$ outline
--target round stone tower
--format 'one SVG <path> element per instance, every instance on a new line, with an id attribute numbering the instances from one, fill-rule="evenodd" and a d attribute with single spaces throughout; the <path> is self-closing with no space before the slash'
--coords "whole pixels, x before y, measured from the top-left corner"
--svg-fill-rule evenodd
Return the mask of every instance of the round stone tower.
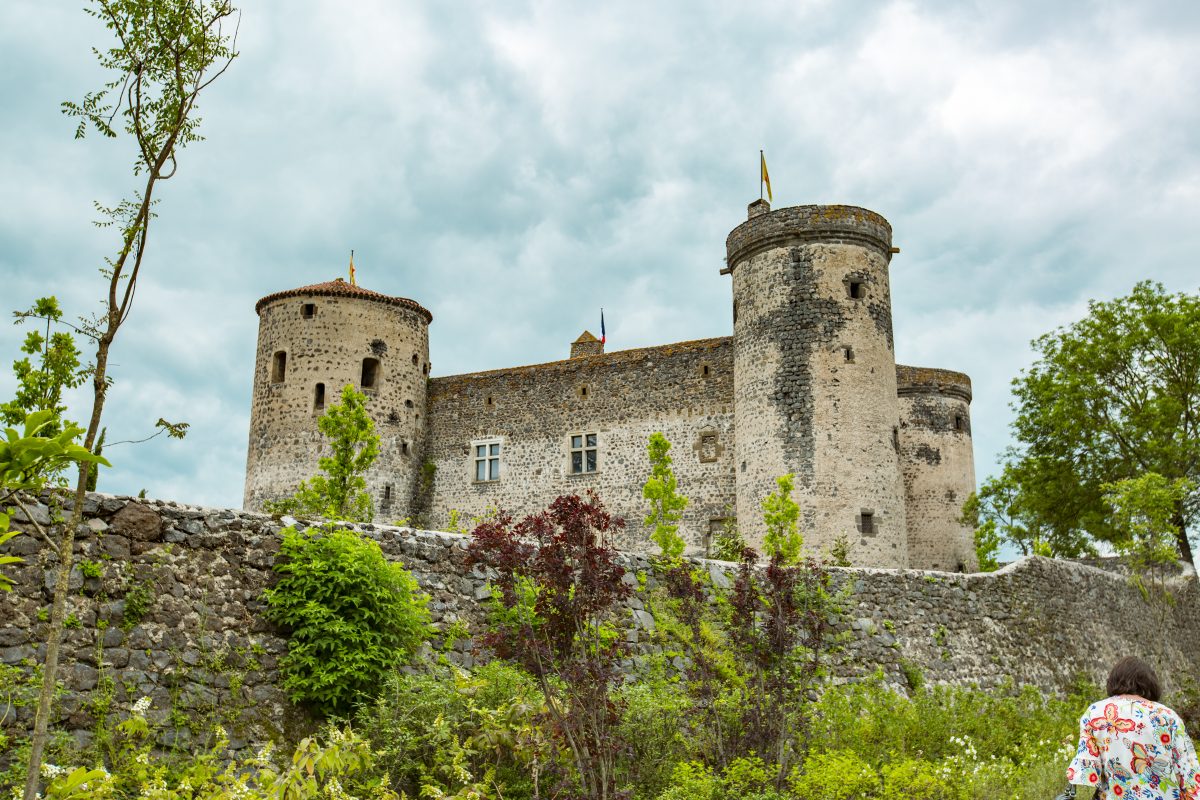
<path id="1" fill-rule="evenodd" d="M 937 369 L 896 366 L 901 425 L 901 460 L 905 489 L 908 520 L 908 542 L 910 567 L 954 571 L 974 571 L 978 568 L 972 529 L 959 521 L 963 505 L 974 488 L 973 450 L 970 421 L 971 381 L 965 374 Z"/>
<path id="2" fill-rule="evenodd" d="M 749 205 L 749 218 L 727 237 L 727 268 L 733 280 L 735 447 L 737 520 L 748 542 L 758 547 L 765 533 L 760 506 L 780 475 L 793 472 L 807 552 L 824 554 L 842 536 L 849 543 L 851 561 L 876 566 L 908 566 L 906 517 L 899 463 L 899 421 L 888 271 L 892 251 L 890 224 L 878 214 L 858 207 L 809 205 L 773 210 L 761 199 Z"/>
<path id="3" fill-rule="evenodd" d="M 291 496 L 299 482 L 317 473 L 319 456 L 330 453 L 316 423 L 327 406 L 339 403 L 343 386 L 350 384 L 367 395 L 367 409 L 381 438 L 379 457 L 366 477 L 379 521 L 393 521 L 407 515 L 418 483 L 424 445 L 430 312 L 412 300 L 378 293 L 338 280 L 271 294 L 258 301 L 255 308 L 260 320 L 250 425 L 244 508 L 261 511 L 264 501 Z"/>

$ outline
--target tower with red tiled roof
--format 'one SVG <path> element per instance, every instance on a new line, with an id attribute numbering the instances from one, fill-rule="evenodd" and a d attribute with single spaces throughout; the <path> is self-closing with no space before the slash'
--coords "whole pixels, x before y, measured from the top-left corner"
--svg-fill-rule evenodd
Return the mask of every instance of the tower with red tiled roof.
<path id="1" fill-rule="evenodd" d="M 260 511 L 265 501 L 291 496 L 299 482 L 312 476 L 319 457 L 329 452 L 316 423 L 327 405 L 338 403 L 342 388 L 348 383 L 368 395 L 367 408 L 381 438 L 380 456 L 366 478 L 380 522 L 406 516 L 419 478 L 424 441 L 427 377 L 429 373 L 428 328 L 433 316 L 417 302 L 368 290 L 340 279 L 271 294 L 256 303 L 259 327 L 244 497 L 245 508 Z"/>

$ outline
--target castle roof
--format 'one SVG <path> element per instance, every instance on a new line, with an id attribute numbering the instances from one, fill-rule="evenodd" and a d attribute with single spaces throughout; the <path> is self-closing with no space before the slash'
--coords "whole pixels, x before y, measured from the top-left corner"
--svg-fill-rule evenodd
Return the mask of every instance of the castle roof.
<path id="1" fill-rule="evenodd" d="M 309 296 L 342 297 L 367 300 L 398 306 L 412 310 L 423 316 L 427 324 L 432 321 L 432 313 L 411 299 L 387 295 L 352 284 L 339 277 L 335 280 L 269 294 L 258 301 L 255 306 L 256 314 L 260 314 L 263 307 L 278 300 L 294 297 Z"/>
<path id="2" fill-rule="evenodd" d="M 584 330 L 582 334 L 573 343 L 590 343 L 599 341 L 589 330 Z"/>

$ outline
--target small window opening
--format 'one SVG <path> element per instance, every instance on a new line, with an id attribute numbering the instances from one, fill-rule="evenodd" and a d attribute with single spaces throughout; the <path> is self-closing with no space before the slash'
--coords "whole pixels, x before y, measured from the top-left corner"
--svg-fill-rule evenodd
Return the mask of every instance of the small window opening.
<path id="1" fill-rule="evenodd" d="M 409 454 L 409 444 L 406 440 L 402 440 L 401 445 L 402 454 L 407 455 Z"/>
<path id="2" fill-rule="evenodd" d="M 861 281 L 850 281 L 848 285 L 849 296 L 853 299 L 862 299 L 865 295 L 865 284 Z"/>
<path id="3" fill-rule="evenodd" d="M 323 410 L 325 406 L 325 383 L 317 383 L 315 387 L 314 398 L 314 410 L 319 412 Z"/>
<path id="4" fill-rule="evenodd" d="M 385 504 L 390 502 L 392 493 L 392 484 L 387 484 L 384 488 L 384 492 L 383 501 Z"/>
<path id="5" fill-rule="evenodd" d="M 414 402 L 410 399 L 406 399 L 405 403 L 406 407 L 410 409 L 414 407 Z"/>
<path id="6" fill-rule="evenodd" d="M 361 381 L 362 389 L 375 388 L 377 383 L 380 363 L 378 359 L 372 358 L 364 358 L 362 362 Z"/>
<path id="7" fill-rule="evenodd" d="M 582 397 L 586 397 L 588 393 L 588 387 L 585 385 L 580 388 L 580 396 Z"/>
<path id="8" fill-rule="evenodd" d="M 843 349 L 844 359 L 846 363 L 854 363 L 855 359 L 855 354 L 851 346 L 845 346 L 841 349 Z"/>
<path id="9" fill-rule="evenodd" d="M 738 314 L 738 304 L 736 300 L 733 303 L 732 312 L 732 316 L 734 324 L 737 322 Z"/>
<path id="10" fill-rule="evenodd" d="M 284 383 L 286 375 L 286 367 L 287 355 L 285 351 L 279 351 L 273 354 L 271 378 L 272 383 Z"/>
<path id="11" fill-rule="evenodd" d="M 707 364 L 702 366 L 702 377 L 707 378 L 710 376 L 710 368 Z"/>
<path id="12" fill-rule="evenodd" d="M 900 450 L 899 427 L 894 426 L 892 432 L 892 441 L 894 449 L 898 453 Z"/>
<path id="13" fill-rule="evenodd" d="M 316 306 L 312 303 L 306 303 L 302 305 L 302 318 L 307 319 L 311 319 L 315 317 L 316 311 Z"/>
<path id="14" fill-rule="evenodd" d="M 417 366 L 419 362 L 419 359 L 418 354 L 414 353 L 412 356 L 412 365 Z"/>
<path id="15" fill-rule="evenodd" d="M 965 430 L 965 421 L 963 415 L 954 415 L 954 429 L 961 432 L 961 431 Z"/>
<path id="16" fill-rule="evenodd" d="M 486 405 L 490 407 L 493 406 L 493 400 L 492 396 L 487 396 L 485 402 Z"/>
<path id="17" fill-rule="evenodd" d="M 423 373 L 424 375 L 428 375 L 430 370 L 430 365 L 426 362 L 423 366 Z"/>
<path id="18" fill-rule="evenodd" d="M 863 511 L 860 516 L 861 522 L 860 531 L 864 534 L 871 535 L 877 533 L 874 521 L 874 513 L 872 512 Z"/>

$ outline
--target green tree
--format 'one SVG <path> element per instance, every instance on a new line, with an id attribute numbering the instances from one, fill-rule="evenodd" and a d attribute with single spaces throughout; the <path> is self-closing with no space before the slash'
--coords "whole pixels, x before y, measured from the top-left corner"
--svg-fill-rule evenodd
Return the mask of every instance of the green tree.
<path id="1" fill-rule="evenodd" d="M 1179 533 L 1175 520 L 1175 511 L 1183 500 L 1196 490 L 1195 483 L 1183 478 L 1171 481 L 1156 473 L 1147 473 L 1140 476 L 1102 485 L 1104 501 L 1112 509 L 1112 525 L 1125 535 L 1114 543 L 1117 551 L 1126 557 L 1135 575 L 1140 576 L 1157 568 L 1174 564 L 1177 556 L 1176 545 Z"/>
<path id="2" fill-rule="evenodd" d="M 649 439 L 647 448 L 651 469 L 650 475 L 643 487 L 643 497 L 649 501 L 650 510 L 644 521 L 645 526 L 652 529 L 651 540 L 659 546 L 664 559 L 669 562 L 679 561 L 686 545 L 678 533 L 678 523 L 688 503 L 688 498 L 678 493 L 676 478 L 671 467 L 672 461 L 669 452 L 672 445 L 661 432 L 655 432 Z"/>
<path id="3" fill-rule="evenodd" d="M 52 330 L 55 325 L 60 324 L 63 316 L 56 296 L 38 299 L 30 309 L 22 312 L 14 312 L 15 322 L 19 324 L 30 319 L 45 321 L 45 333 L 35 330 L 28 332 L 21 350 L 27 356 L 14 362 L 13 369 L 18 385 L 14 399 L 0 406 L 0 420 L 9 425 L 23 424 L 29 412 L 47 410 L 54 412 L 54 417 L 42 430 L 41 436 L 52 438 L 71 422 L 59 419 L 67 410 L 62 401 L 62 391 L 80 386 L 87 374 L 80 366 L 80 352 L 70 332 Z"/>
<path id="4" fill-rule="evenodd" d="M 102 68 L 110 73 L 110 81 L 78 102 L 63 102 L 62 112 L 78 121 L 75 136 L 82 139 L 89 129 L 112 139 L 122 130 L 135 141 L 133 174 L 140 186 L 113 207 L 96 206 L 102 217 L 99 226 L 117 231 L 116 250 L 100 270 L 106 283 L 101 312 L 84 324 L 83 331 L 97 343 L 92 378 L 92 409 L 81 446 L 92 452 L 100 429 L 109 378 L 108 370 L 111 347 L 131 311 L 149 241 L 157 186 L 177 173 L 180 150 L 199 140 L 197 98 L 228 68 L 236 55 L 233 43 L 222 27 L 235 13 L 227 0 L 95 0 L 86 12 L 102 22 L 116 39 L 109 47 L 93 49 Z M 60 528 L 59 555 L 41 689 L 31 745 L 24 800 L 34 800 L 38 793 L 42 758 L 46 744 L 73 559 L 74 536 L 80 525 L 91 465 L 80 463 L 71 520 Z"/>
<path id="5" fill-rule="evenodd" d="M 1167 294 L 1161 285 L 1147 281 L 1137 284 L 1130 295 L 1107 302 L 1091 302 L 1086 318 L 1034 340 L 1039 359 L 1013 382 L 1017 415 L 1013 428 L 1022 448 L 1010 461 L 1023 510 L 1056 537 L 1082 532 L 1101 541 L 1118 542 L 1126 535 L 1114 523 L 1104 499 L 1104 485 L 1154 472 L 1170 481 L 1200 479 L 1200 295 Z M 1186 561 L 1194 561 L 1187 530 L 1195 521 L 1200 499 L 1195 489 L 1178 499 L 1171 515 L 1177 552 Z"/>
<path id="6" fill-rule="evenodd" d="M 366 410 L 366 396 L 347 384 L 342 391 L 342 403 L 329 406 L 318 422 L 318 428 L 331 444 L 332 455 L 319 458 L 318 466 L 325 472 L 300 483 L 293 497 L 264 504 L 269 513 L 315 516 L 333 520 L 368 522 L 374 518 L 374 508 L 363 476 L 378 457 L 380 438 L 374 431 L 374 424 Z"/>
<path id="7" fill-rule="evenodd" d="M 981 570 L 996 569 L 995 558 L 1001 544 L 1012 544 L 1022 555 L 1073 558 L 1096 553 L 1086 534 L 1074 528 L 1054 529 L 1047 525 L 1024 505 L 1024 498 L 1013 464 L 1007 464 L 1000 475 L 986 480 L 975 493 L 971 494 L 964 505 L 961 521 L 975 528 L 975 539 Z"/>
<path id="8" fill-rule="evenodd" d="M 767 530 L 764 540 L 764 548 L 769 559 L 777 559 L 784 564 L 798 564 L 804 537 L 798 532 L 799 506 L 790 498 L 794 485 L 794 475 L 790 473 L 776 478 L 778 489 L 764 500 L 762 504 L 764 519 Z"/>

